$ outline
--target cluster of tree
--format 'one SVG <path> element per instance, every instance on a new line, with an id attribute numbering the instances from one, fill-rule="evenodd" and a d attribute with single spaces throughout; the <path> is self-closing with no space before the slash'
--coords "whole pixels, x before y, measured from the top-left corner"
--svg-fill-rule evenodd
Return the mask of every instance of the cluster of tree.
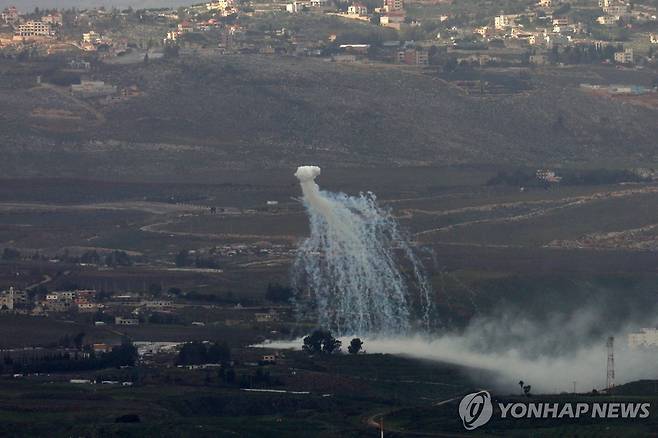
<path id="1" fill-rule="evenodd" d="M 19 250 L 12 248 L 7 248 L 4 248 L 2 255 L 2 260 L 7 261 L 15 261 L 20 259 L 21 258 L 21 254 Z"/>
<path id="2" fill-rule="evenodd" d="M 273 302 L 289 302 L 294 295 L 294 290 L 290 287 L 283 286 L 278 283 L 268 283 L 266 294 L 266 299 Z"/>
<path id="3" fill-rule="evenodd" d="M 211 269 L 215 269 L 219 268 L 219 263 L 212 258 L 208 257 L 201 257 L 197 255 L 194 257 L 191 256 L 188 250 L 181 250 L 175 257 L 175 263 L 177 267 L 191 267 Z"/>
<path id="4" fill-rule="evenodd" d="M 522 391 L 523 395 L 524 395 L 527 397 L 531 397 L 531 385 L 526 385 L 523 380 L 520 380 L 518 383 Z"/>
<path id="5" fill-rule="evenodd" d="M 123 251 L 116 250 L 106 255 L 104 260 L 104 264 L 108 266 L 131 266 L 133 263 L 130 257 L 127 253 Z"/>
<path id="6" fill-rule="evenodd" d="M 310 354 L 317 354 L 321 353 L 326 354 L 331 354 L 340 352 L 342 342 L 332 336 L 331 332 L 326 330 L 318 329 L 313 331 L 311 335 L 307 336 L 303 339 L 303 343 L 302 350 Z"/>
<path id="7" fill-rule="evenodd" d="M 231 291 L 229 291 L 222 295 L 214 294 L 201 293 L 196 291 L 191 291 L 186 293 L 181 292 L 178 296 L 186 299 L 192 301 L 197 301 L 215 303 L 235 304 L 238 303 L 238 300 L 236 299 Z M 250 304 L 252 301 L 248 299 L 243 299 L 239 301 L 243 304 Z"/>
<path id="8" fill-rule="evenodd" d="M 622 44 L 607 44 L 603 46 L 591 44 L 589 45 L 566 46 L 562 48 L 555 45 L 549 53 L 548 58 L 549 62 L 553 63 L 576 64 L 584 64 L 599 63 L 603 61 L 610 61 L 614 60 L 614 53 L 623 50 Z M 530 56 L 534 52 L 527 52 L 526 62 Z"/>
<path id="9" fill-rule="evenodd" d="M 153 324 L 180 324 L 180 319 L 177 315 L 169 313 L 158 312 L 154 312 L 148 316 L 148 323 Z"/>
<path id="10" fill-rule="evenodd" d="M 70 348 L 74 347 L 78 349 L 78 350 L 82 350 L 84 343 L 85 332 L 80 332 L 72 337 L 68 333 L 58 340 L 57 345 L 66 348 Z"/>
<path id="11" fill-rule="evenodd" d="M 332 336 L 331 332 L 327 330 L 317 329 L 303 339 L 302 350 L 310 354 L 328 354 L 339 353 L 341 350 L 342 342 Z M 353 338 L 348 347 L 348 354 L 356 355 L 361 352 L 364 344 L 360 338 Z"/>
<path id="12" fill-rule="evenodd" d="M 362 350 L 363 344 L 362 340 L 359 338 L 353 338 L 350 343 L 348 347 L 348 352 L 353 355 L 357 354 Z"/>
<path id="13" fill-rule="evenodd" d="M 238 383 L 241 388 L 250 388 L 256 386 L 278 386 L 284 384 L 281 380 L 277 378 L 272 378 L 269 371 L 259 367 L 254 371 L 253 375 L 248 375 L 244 374 L 240 375 L 240 378 Z"/>
<path id="14" fill-rule="evenodd" d="M 229 346 L 225 343 L 213 343 L 191 342 L 183 345 L 176 360 L 176 365 L 196 365 L 210 363 L 226 363 L 230 361 L 231 357 L 231 352 Z"/>
<path id="15" fill-rule="evenodd" d="M 100 254 L 94 250 L 88 251 L 79 256 L 71 255 L 66 249 L 64 253 L 57 256 L 60 260 L 71 263 L 83 263 L 99 265 L 114 266 L 131 266 L 133 262 L 132 258 L 124 251 L 116 250 L 104 255 Z"/>
<path id="16" fill-rule="evenodd" d="M 19 360 L 6 356 L 2 364 L 0 364 L 0 373 L 10 371 L 14 373 L 61 372 L 81 371 L 124 366 L 134 366 L 137 356 L 137 350 L 132 343 L 128 341 L 124 341 L 120 346 L 115 347 L 109 352 L 97 355 L 92 351 L 85 355 L 76 353 L 72 354 L 66 352 L 53 354 L 48 356 L 44 356 L 37 359 L 26 359 Z"/>

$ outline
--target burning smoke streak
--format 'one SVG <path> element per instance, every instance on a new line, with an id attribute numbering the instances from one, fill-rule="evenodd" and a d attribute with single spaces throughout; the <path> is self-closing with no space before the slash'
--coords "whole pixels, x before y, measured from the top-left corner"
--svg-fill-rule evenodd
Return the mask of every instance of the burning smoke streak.
<path id="1" fill-rule="evenodd" d="M 378 206 L 374 194 L 368 193 L 355 197 L 321 191 L 314 180 L 320 173 L 320 168 L 315 166 L 300 166 L 294 175 L 299 179 L 310 223 L 310 236 L 299 246 L 293 269 L 293 284 L 297 289 L 307 291 L 310 296 L 297 301 L 300 312 L 314 312 L 320 325 L 341 334 L 400 334 L 408 332 L 412 325 L 412 320 L 418 320 L 427 327 L 430 320 L 430 286 L 410 245 L 403 237 L 393 216 Z M 410 265 L 408 279 L 400 272 L 396 254 Z M 408 280 L 419 290 L 417 304 L 411 297 Z"/>

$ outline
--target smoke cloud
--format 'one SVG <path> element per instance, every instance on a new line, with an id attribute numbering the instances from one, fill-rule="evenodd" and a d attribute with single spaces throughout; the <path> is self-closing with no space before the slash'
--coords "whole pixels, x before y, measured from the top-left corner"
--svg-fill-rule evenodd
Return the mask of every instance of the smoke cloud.
<path id="1" fill-rule="evenodd" d="M 511 393 L 519 392 L 518 381 L 532 385 L 532 393 L 549 393 L 572 392 L 574 380 L 578 392 L 605 389 L 607 359 L 606 336 L 590 337 L 593 326 L 600 322 L 595 310 L 590 309 L 575 315 L 554 315 L 548 323 L 539 324 L 514 314 L 506 314 L 474 319 L 463 332 L 438 335 L 421 334 L 393 337 L 362 337 L 366 353 L 383 353 L 444 362 L 465 366 L 465 372 L 473 377 L 475 383 L 485 388 Z M 627 334 L 638 329 L 636 322 L 628 324 L 611 335 L 615 335 L 615 368 L 617 385 L 640 379 L 658 378 L 658 368 L 655 364 L 655 352 L 627 347 Z M 292 341 L 277 341 L 262 345 L 275 348 L 301 348 L 302 339 Z M 343 346 L 348 345 L 352 337 L 342 337 Z M 487 371 L 487 380 L 482 381 L 482 370 Z"/>

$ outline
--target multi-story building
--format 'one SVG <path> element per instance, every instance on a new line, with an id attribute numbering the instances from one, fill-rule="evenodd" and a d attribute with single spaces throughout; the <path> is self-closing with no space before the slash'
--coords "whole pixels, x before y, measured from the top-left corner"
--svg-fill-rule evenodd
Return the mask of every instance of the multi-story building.
<path id="1" fill-rule="evenodd" d="M 429 55 L 427 50 L 413 48 L 397 51 L 396 63 L 400 64 L 415 65 L 429 65 Z"/>
<path id="2" fill-rule="evenodd" d="M 494 17 L 494 26 L 496 30 L 502 30 L 506 29 L 510 27 L 514 27 L 516 24 L 517 15 L 508 15 L 502 14 Z"/>
<path id="3" fill-rule="evenodd" d="M 630 17 L 629 7 L 624 4 L 614 4 L 603 8 L 604 13 L 607 15 L 624 19 Z"/>
<path id="4" fill-rule="evenodd" d="M 28 21 L 23 24 L 19 25 L 14 37 L 16 39 L 38 39 L 51 38 L 55 35 L 50 25 L 41 21 Z"/>
<path id="5" fill-rule="evenodd" d="M 356 3 L 351 5 L 348 8 L 348 15 L 364 16 L 368 14 L 367 6 L 361 3 Z"/>
<path id="6" fill-rule="evenodd" d="M 83 43 L 92 44 L 96 43 L 97 42 L 102 38 L 100 34 L 94 31 L 89 31 L 91 32 L 83 33 L 82 38 Z"/>
<path id="7" fill-rule="evenodd" d="M 616 52 L 614 54 L 614 60 L 616 63 L 625 64 L 632 64 L 634 61 L 633 49 L 631 48 L 627 48 L 622 51 Z"/>
<path id="8" fill-rule="evenodd" d="M 404 8 L 403 0 L 384 0 L 383 7 L 383 11 L 386 12 L 402 11 Z"/>

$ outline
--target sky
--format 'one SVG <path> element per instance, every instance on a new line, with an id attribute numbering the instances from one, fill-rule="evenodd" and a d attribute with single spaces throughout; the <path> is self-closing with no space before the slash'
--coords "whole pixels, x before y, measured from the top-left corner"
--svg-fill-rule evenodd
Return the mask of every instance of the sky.
<path id="1" fill-rule="evenodd" d="M 36 7 L 48 9 L 56 8 L 60 9 L 73 7 L 84 8 L 97 6 L 114 7 L 126 7 L 131 6 L 135 8 L 169 7 L 195 3 L 195 1 L 175 0 L 80 0 L 12 0 L 0 0 L 0 9 L 13 5 L 17 7 L 22 12 L 32 11 Z"/>

